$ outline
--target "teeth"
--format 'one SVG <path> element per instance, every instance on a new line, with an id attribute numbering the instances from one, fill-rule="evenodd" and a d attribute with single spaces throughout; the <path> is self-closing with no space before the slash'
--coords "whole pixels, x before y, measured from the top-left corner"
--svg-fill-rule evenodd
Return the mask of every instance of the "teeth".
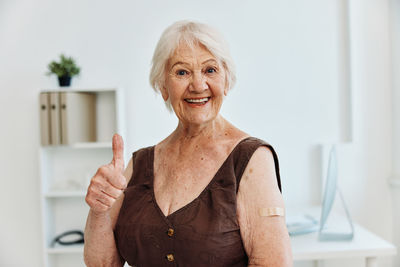
<path id="1" fill-rule="evenodd" d="M 188 102 L 193 103 L 198 103 L 208 101 L 208 100 L 207 96 L 206 98 L 198 99 L 184 99 Z"/>

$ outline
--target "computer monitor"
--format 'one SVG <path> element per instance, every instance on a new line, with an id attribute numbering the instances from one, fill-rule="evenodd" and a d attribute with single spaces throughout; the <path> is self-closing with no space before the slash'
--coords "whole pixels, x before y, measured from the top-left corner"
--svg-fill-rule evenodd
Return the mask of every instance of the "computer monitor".
<path id="1" fill-rule="evenodd" d="M 287 223 L 288 231 L 291 236 L 307 234 L 314 232 L 319 232 L 318 237 L 320 241 L 341 240 L 352 240 L 354 235 L 354 228 L 348 210 L 341 193 L 337 185 L 338 169 L 336 150 L 335 146 L 332 146 L 329 156 L 328 164 L 327 177 L 325 183 L 323 198 L 321 208 L 321 213 L 319 221 L 311 216 L 306 214 L 300 220 Z M 335 198 L 337 192 L 338 192 L 341 200 L 351 229 L 351 233 L 344 233 L 330 232 L 325 229 L 326 223 L 329 216 L 330 215 Z"/>
<path id="2" fill-rule="evenodd" d="M 327 175 L 323 197 L 319 227 L 319 241 L 342 240 L 352 240 L 354 236 L 354 229 L 350 215 L 342 194 L 337 185 L 338 169 L 336 149 L 335 146 L 332 146 L 329 156 Z M 325 229 L 326 223 L 331 211 L 335 198 L 337 192 L 338 192 L 346 214 L 347 219 L 351 229 L 350 233 L 346 233 L 330 232 Z"/>

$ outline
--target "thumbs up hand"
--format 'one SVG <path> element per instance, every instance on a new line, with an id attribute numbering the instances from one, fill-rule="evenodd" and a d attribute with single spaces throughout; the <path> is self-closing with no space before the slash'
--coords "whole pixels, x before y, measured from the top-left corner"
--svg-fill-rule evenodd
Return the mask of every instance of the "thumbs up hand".
<path id="1" fill-rule="evenodd" d="M 85 200 L 93 212 L 99 214 L 108 212 L 114 204 L 116 200 L 123 192 L 127 185 L 126 180 L 123 174 L 124 170 L 124 158 L 123 154 L 124 146 L 122 136 L 115 134 L 112 141 L 113 159 L 109 164 L 100 167 L 92 178 L 88 188 Z"/>

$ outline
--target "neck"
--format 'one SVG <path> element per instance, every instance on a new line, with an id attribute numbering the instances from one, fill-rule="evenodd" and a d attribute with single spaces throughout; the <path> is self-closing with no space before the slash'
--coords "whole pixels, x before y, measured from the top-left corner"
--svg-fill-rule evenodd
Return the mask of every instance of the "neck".
<path id="1" fill-rule="evenodd" d="M 181 141 L 197 141 L 202 139 L 207 140 L 214 139 L 224 134 L 224 132 L 227 123 L 225 119 L 219 114 L 215 119 L 205 124 L 197 125 L 186 124 L 180 121 L 174 133 L 174 137 L 173 139 Z"/>

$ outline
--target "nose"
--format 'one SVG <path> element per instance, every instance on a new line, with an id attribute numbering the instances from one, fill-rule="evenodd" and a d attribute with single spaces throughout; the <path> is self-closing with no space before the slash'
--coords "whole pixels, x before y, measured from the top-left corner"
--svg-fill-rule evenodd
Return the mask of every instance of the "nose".
<path id="1" fill-rule="evenodd" d="M 190 82 L 189 90 L 192 92 L 200 93 L 208 89 L 208 86 L 206 78 L 201 72 L 197 72 L 193 74 L 191 84 Z"/>

